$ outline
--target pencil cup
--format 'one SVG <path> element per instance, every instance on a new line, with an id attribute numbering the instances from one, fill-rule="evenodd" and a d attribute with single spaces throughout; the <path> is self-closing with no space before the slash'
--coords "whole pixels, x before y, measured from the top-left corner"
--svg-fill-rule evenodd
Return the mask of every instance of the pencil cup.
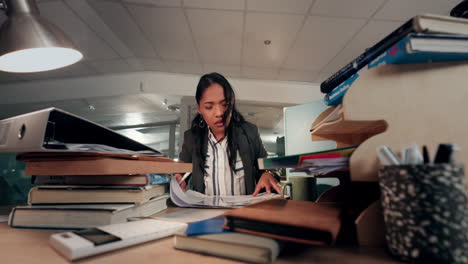
<path id="1" fill-rule="evenodd" d="M 285 193 L 286 187 L 289 186 L 290 188 L 290 198 L 293 200 L 310 201 L 314 201 L 316 198 L 316 177 L 298 176 L 291 176 L 293 177 L 288 177 L 288 181 L 281 181 L 281 189 L 283 197 Z"/>
<path id="2" fill-rule="evenodd" d="M 385 221 L 387 245 L 391 253 L 403 260 L 420 263 L 468 263 L 468 210 L 467 195 L 464 188 L 464 180 L 463 165 L 441 164 L 408 165 L 398 166 L 387 166 L 379 170 L 379 183 L 381 191 L 381 199 Z"/>

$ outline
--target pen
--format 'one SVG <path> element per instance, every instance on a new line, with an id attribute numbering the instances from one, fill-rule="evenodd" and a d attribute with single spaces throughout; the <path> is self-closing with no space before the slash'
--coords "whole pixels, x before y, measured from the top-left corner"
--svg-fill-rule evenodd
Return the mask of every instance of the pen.
<path id="1" fill-rule="evenodd" d="M 191 172 L 188 172 L 184 174 L 184 175 L 178 183 L 179 184 L 180 184 L 188 178 L 191 174 Z"/>
<path id="2" fill-rule="evenodd" d="M 434 161 L 434 163 L 450 163 L 452 159 L 453 149 L 453 145 L 451 144 L 439 144 Z"/>
<path id="3" fill-rule="evenodd" d="M 429 157 L 428 150 L 426 146 L 427 145 L 423 145 L 423 159 L 425 164 L 429 163 L 429 159 L 430 161 Z"/>

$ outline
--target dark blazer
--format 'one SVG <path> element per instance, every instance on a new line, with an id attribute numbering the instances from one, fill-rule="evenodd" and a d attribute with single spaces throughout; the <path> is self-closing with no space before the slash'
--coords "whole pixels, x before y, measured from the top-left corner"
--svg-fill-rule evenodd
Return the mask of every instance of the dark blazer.
<path id="1" fill-rule="evenodd" d="M 257 159 L 268 156 L 262 142 L 256 126 L 248 122 L 245 122 L 235 127 L 235 132 L 238 136 L 238 148 L 244 168 L 245 175 L 246 193 L 251 194 L 255 190 L 255 186 L 263 171 L 258 170 Z M 205 193 L 204 173 L 198 165 L 200 161 L 199 153 L 193 150 L 193 137 L 191 128 L 184 133 L 184 139 L 182 147 L 182 150 L 179 155 L 179 160 L 193 164 L 193 169 L 191 177 L 189 181 L 189 188 L 201 193 Z M 207 151 L 208 134 L 206 134 L 202 142 L 202 147 Z"/>

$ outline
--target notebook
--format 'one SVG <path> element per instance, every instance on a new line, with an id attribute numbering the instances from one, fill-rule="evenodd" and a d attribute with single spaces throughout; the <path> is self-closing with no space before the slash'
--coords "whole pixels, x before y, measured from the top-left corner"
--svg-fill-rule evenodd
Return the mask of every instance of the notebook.
<path id="1" fill-rule="evenodd" d="M 318 204 L 313 202 L 278 199 L 275 199 L 228 211 L 224 214 L 226 219 L 224 228 L 233 231 L 258 235 L 280 240 L 307 244 L 312 245 L 330 245 L 335 242 L 341 226 L 340 209 L 329 205 Z"/>

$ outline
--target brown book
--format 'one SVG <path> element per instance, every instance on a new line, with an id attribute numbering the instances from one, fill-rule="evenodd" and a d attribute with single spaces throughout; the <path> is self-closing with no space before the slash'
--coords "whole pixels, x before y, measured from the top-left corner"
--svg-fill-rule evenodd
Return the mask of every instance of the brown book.
<path id="1" fill-rule="evenodd" d="M 167 201 L 169 197 L 168 193 L 142 203 L 130 204 L 84 204 L 62 205 L 37 205 L 17 206 L 10 212 L 8 223 L 11 227 L 26 228 L 40 228 L 63 229 L 80 229 L 127 222 L 127 219 L 131 217 L 146 217 L 161 211 L 167 208 Z"/>
<path id="2" fill-rule="evenodd" d="M 66 175 L 68 176 L 60 175 L 50 175 L 32 176 L 32 184 L 45 185 L 91 185 L 98 186 L 96 185 L 107 186 L 141 186 L 152 185 L 148 178 L 150 177 L 145 174 L 136 174 L 134 175 Z"/>
<path id="3" fill-rule="evenodd" d="M 93 160 L 97 158 L 108 157 L 120 159 L 135 160 L 160 161 L 158 162 L 175 162 L 171 159 L 166 157 L 156 156 L 152 156 L 132 154 L 117 153 L 105 152 L 81 152 L 65 151 L 60 152 L 34 152 L 22 153 L 17 155 L 16 159 L 20 161 L 32 161 L 71 160 Z"/>
<path id="4" fill-rule="evenodd" d="M 117 203 L 140 203 L 149 200 L 154 197 L 168 193 L 169 189 L 168 184 L 161 184 L 163 185 L 143 186 L 58 186 L 52 185 L 36 186 L 30 189 L 28 197 L 28 203 L 33 205 L 36 204 L 94 204 Z"/>
<path id="5" fill-rule="evenodd" d="M 205 235 L 189 236 L 180 234 L 176 234 L 174 240 L 174 247 L 177 249 L 189 251 L 206 255 L 210 255 L 237 260 L 250 263 L 272 263 L 278 256 L 280 249 L 280 243 L 272 239 L 264 237 L 234 232 L 223 232 L 225 233 L 203 234 Z"/>
<path id="6" fill-rule="evenodd" d="M 336 239 L 341 226 L 340 209 L 326 205 L 319 204 L 312 202 L 277 199 L 273 199 L 241 208 L 228 211 L 225 214 L 226 221 L 223 228 L 233 231 L 240 232 L 269 237 L 275 239 L 313 245 L 330 245 L 334 243 Z"/>
<path id="7" fill-rule="evenodd" d="M 61 157 L 57 159 L 41 159 L 38 161 L 26 161 L 25 172 L 26 175 L 111 175 L 134 174 L 159 173 L 177 173 L 192 172 L 192 164 L 180 162 L 170 161 L 148 160 L 149 157 L 137 160 L 117 158 L 104 156 L 95 156 L 83 158 L 83 157 L 65 159 Z"/>

